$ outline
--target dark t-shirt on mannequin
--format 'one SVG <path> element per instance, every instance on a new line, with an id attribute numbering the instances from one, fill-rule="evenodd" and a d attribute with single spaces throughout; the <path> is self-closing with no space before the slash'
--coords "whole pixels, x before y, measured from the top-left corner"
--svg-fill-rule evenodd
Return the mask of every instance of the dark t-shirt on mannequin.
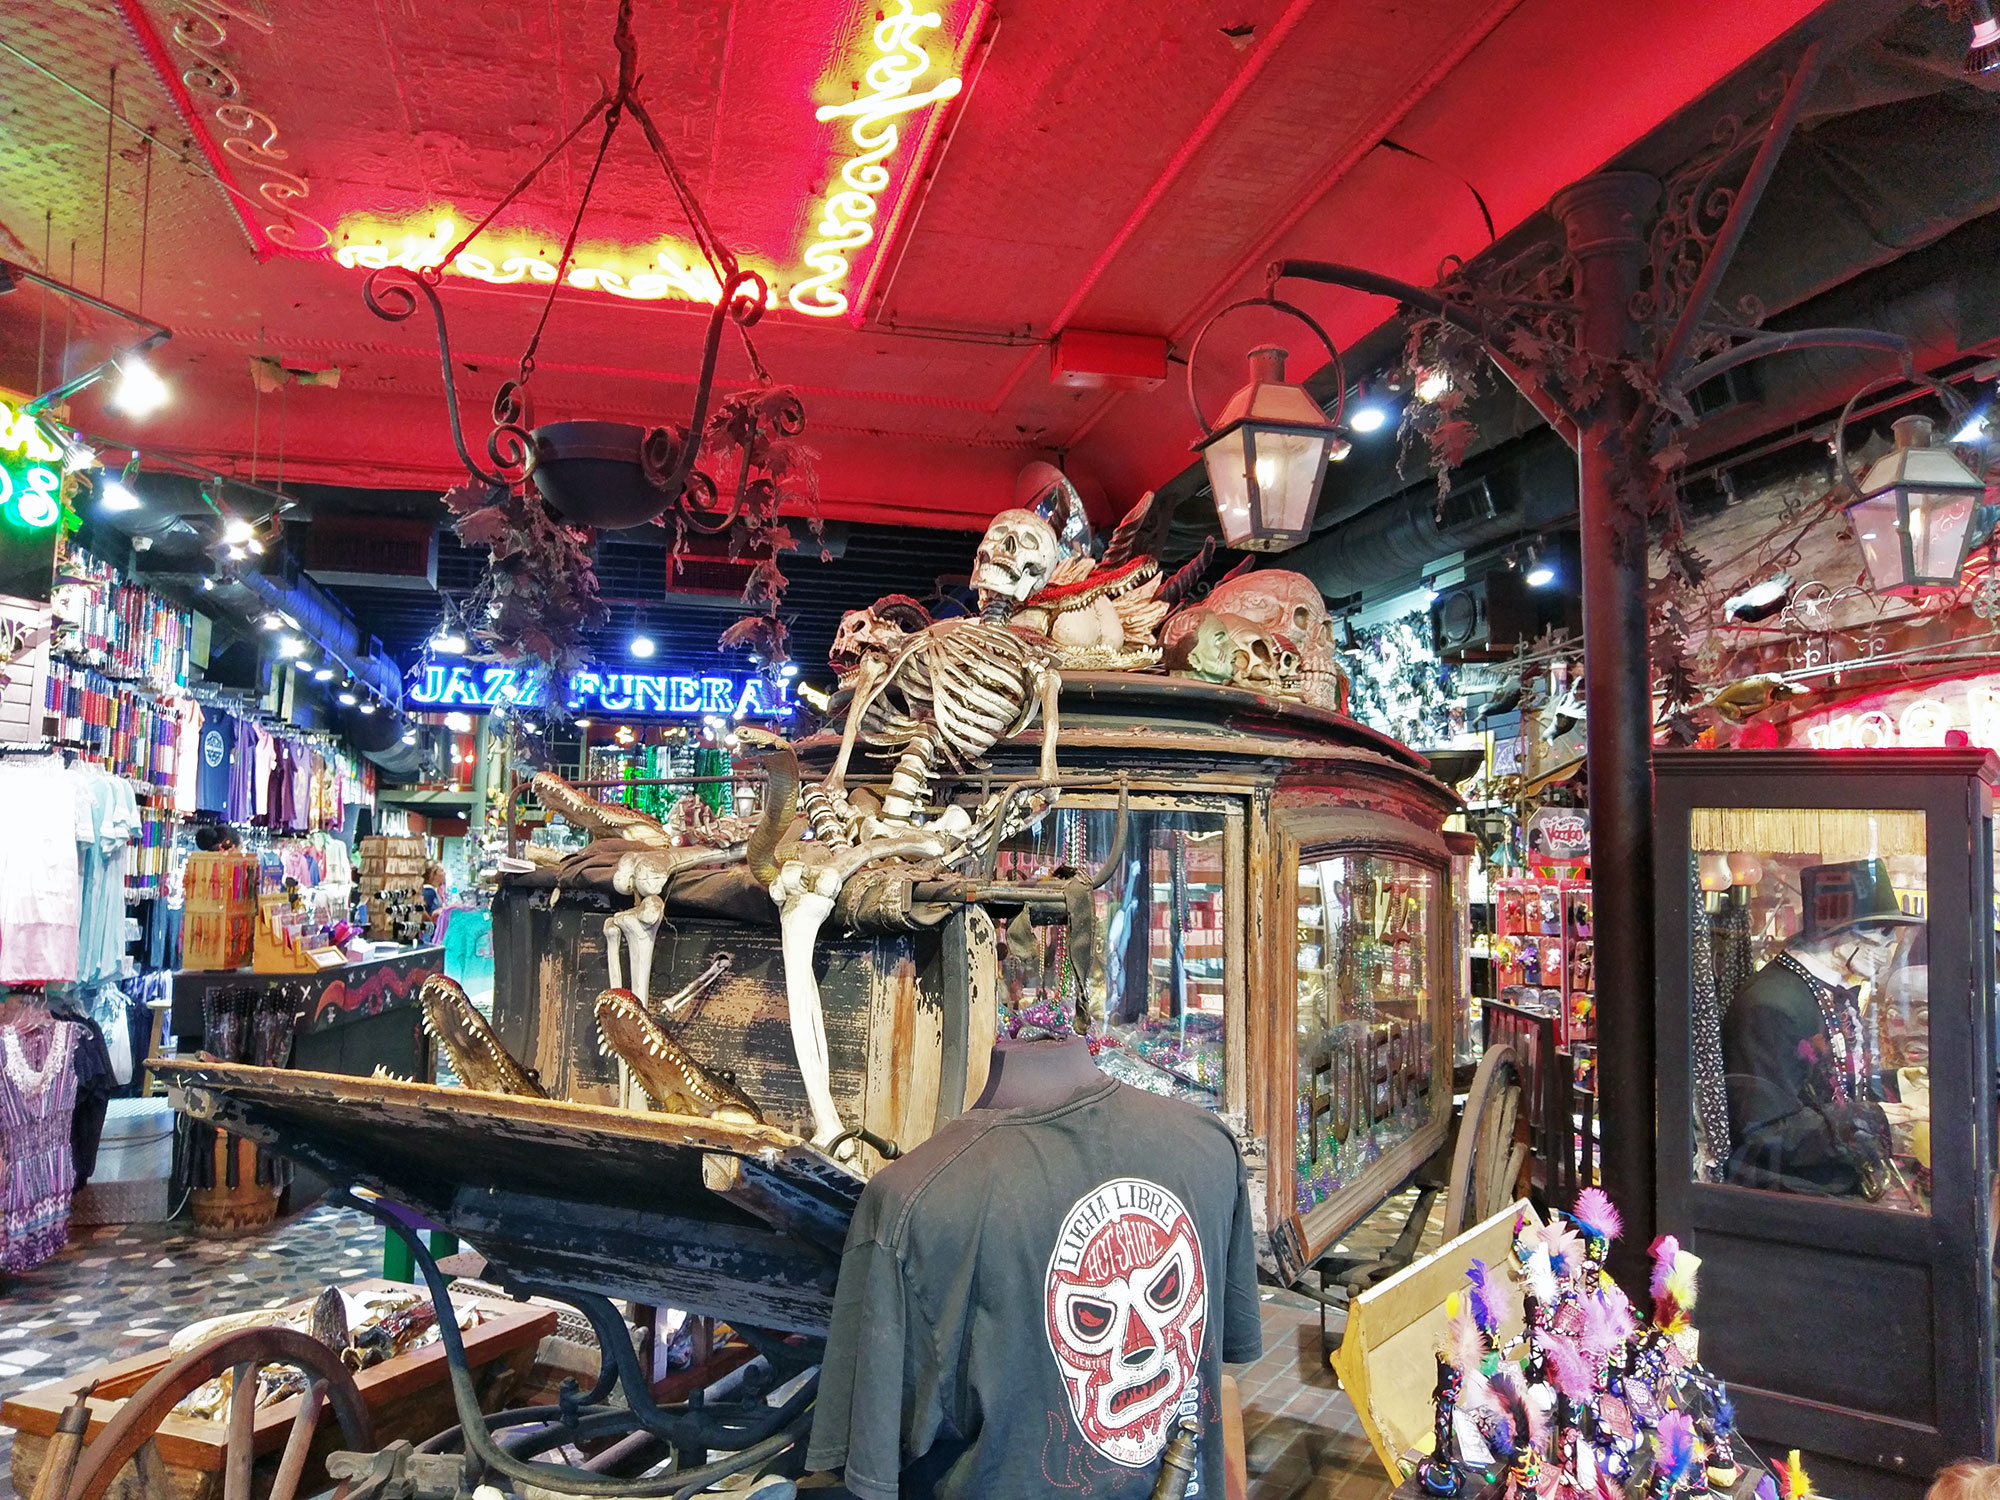
<path id="1" fill-rule="evenodd" d="M 1262 1348 L 1247 1182 L 1236 1140 L 1220 1121 L 1198 1108 L 1118 1084 L 1092 1071 L 1056 1102 L 972 1110 L 870 1180 L 847 1238 L 808 1460 L 813 1470 L 845 1468 L 847 1488 L 861 1500 L 964 1500 L 1070 1491 L 1145 1497 L 1180 1414 L 1193 1416 L 1202 1434 L 1193 1497 L 1223 1494 L 1218 1388 L 1221 1362 L 1256 1359 Z M 1019 1069 L 995 1091 L 1004 1101 L 1024 1082 Z"/>

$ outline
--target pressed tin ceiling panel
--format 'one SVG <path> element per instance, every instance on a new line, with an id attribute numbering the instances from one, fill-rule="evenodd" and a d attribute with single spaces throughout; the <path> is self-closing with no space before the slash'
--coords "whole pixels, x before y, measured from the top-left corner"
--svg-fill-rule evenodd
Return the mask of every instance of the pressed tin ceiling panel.
<path id="1" fill-rule="evenodd" d="M 1114 507 L 1180 468 L 1194 431 L 1177 388 L 1126 398 L 1051 385 L 1044 341 L 1067 325 L 1185 339 L 1207 310 L 1254 287 L 1262 260 L 1282 251 L 1359 259 L 1424 280 L 1439 255 L 1484 243 L 1459 173 L 1487 190 L 1505 231 L 1577 172 L 1607 158 L 1812 8 L 1802 0 L 1641 0 L 1619 7 L 1504 0 L 643 0 L 633 8 L 645 102 L 722 239 L 773 279 L 776 305 L 752 335 L 765 366 L 804 394 L 830 515 L 963 526 L 1007 504 L 1020 466 L 1057 453 Z M 260 472 L 346 483 L 444 485 L 455 469 L 429 322 L 385 323 L 361 306 L 362 271 L 337 263 L 422 245 L 446 216 L 461 234 L 545 154 L 614 76 L 613 0 L 1 0 L 0 125 L 0 255 L 48 268 L 98 288 L 106 136 L 102 102 L 115 63 L 119 113 L 172 148 L 153 150 L 149 212 L 142 138 L 115 128 L 106 293 L 137 303 L 143 242 L 145 311 L 175 330 L 157 360 L 177 399 L 142 432 L 148 447 Z M 539 420 L 596 414 L 646 422 L 686 420 L 706 308 L 681 296 L 637 301 L 600 288 L 701 281 L 684 218 L 630 120 L 607 155 L 579 236 L 578 273 L 599 289 L 563 289 L 548 323 L 531 388 Z M 541 313 L 533 261 L 552 272 L 597 146 L 591 126 L 473 249 L 507 287 L 447 274 L 443 284 L 471 436 Z M 815 112 L 880 94 L 868 67 L 922 56 L 907 90 L 940 100 L 900 114 L 863 245 L 826 296 L 869 297 L 864 316 L 804 317 L 787 303 L 854 145 L 852 118 Z M 0 297 L 0 384 L 21 390 L 52 373 L 39 295 Z M 342 371 L 339 386 L 254 395 L 247 362 L 257 352 Z M 1377 141 L 1417 136 L 1436 167 L 1383 160 Z M 102 331 L 71 325 L 71 369 L 105 353 Z M 719 375 L 725 390 L 752 379 L 748 354 L 731 339 Z M 1666 36 L 1665 62 L 1634 79 L 1635 38 Z M 135 434 L 86 393 L 75 412 L 91 428 Z M 1242 341 L 1217 335 L 1216 386 L 1231 384 Z M 1562 135 L 1507 136 L 1509 120 L 1566 119 Z M 1343 338 L 1388 312 L 1344 303 Z M 1561 66 L 1520 65 L 1521 36 Z"/>

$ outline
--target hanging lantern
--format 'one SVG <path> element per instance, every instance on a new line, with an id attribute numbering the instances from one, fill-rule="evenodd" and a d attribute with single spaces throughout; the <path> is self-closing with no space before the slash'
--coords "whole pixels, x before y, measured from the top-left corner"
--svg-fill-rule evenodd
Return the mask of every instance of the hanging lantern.
<path id="1" fill-rule="evenodd" d="M 1958 586 L 1975 513 L 1985 494 L 1985 483 L 1962 464 L 1946 444 L 1934 444 L 1931 418 L 1910 414 L 1894 421 L 1895 448 L 1872 464 L 1858 483 L 1859 497 L 1846 507 L 1847 517 L 1863 553 L 1871 585 L 1878 594 L 1915 594 Z"/>
<path id="2" fill-rule="evenodd" d="M 1308 538 L 1328 462 L 1345 444 L 1338 430 L 1304 388 L 1284 382 L 1285 350 L 1267 345 L 1250 351 L 1251 379 L 1226 405 L 1219 425 L 1196 446 L 1207 469 L 1225 545 L 1249 551 L 1284 551 Z"/>

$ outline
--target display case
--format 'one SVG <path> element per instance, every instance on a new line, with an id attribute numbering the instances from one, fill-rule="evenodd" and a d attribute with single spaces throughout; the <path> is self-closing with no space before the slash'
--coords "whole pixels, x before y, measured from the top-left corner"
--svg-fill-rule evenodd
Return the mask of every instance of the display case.
<path id="1" fill-rule="evenodd" d="M 1994 905 L 1992 795 L 2000 764 L 1984 750 L 1667 752 L 1657 757 L 1658 1225 L 1702 1258 L 1702 1358 L 1731 1384 L 1740 1431 L 1765 1451 L 1801 1448 L 1820 1488 L 1844 1496 L 1916 1496 L 1939 1467 L 1964 1454 L 1994 1455 Z"/>

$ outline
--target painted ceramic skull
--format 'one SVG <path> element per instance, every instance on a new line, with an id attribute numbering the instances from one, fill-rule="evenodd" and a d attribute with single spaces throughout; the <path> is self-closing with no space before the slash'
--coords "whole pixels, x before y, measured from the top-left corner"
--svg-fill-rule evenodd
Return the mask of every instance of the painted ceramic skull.
<path id="1" fill-rule="evenodd" d="M 1145 1179 L 1123 1178 L 1104 1183 L 1073 1205 L 1060 1226 L 1046 1276 L 1046 1330 L 1081 1436 L 1103 1456 L 1134 1468 L 1152 1462 L 1164 1447 L 1173 1415 L 1198 1379 L 1207 1308 L 1204 1259 L 1194 1221 L 1177 1195 Z"/>
<path id="2" fill-rule="evenodd" d="M 1165 658 L 1170 668 L 1211 682 L 1225 682 L 1263 693 L 1286 691 L 1288 680 L 1297 683 L 1298 653 L 1254 621 L 1205 607 L 1181 612 L 1168 620 L 1162 636 Z"/>
<path id="3" fill-rule="evenodd" d="M 1312 706 L 1336 711 L 1340 706 L 1342 676 L 1335 651 L 1333 624 L 1317 586 L 1302 574 L 1274 569 L 1254 572 L 1221 582 L 1204 601 L 1208 609 L 1242 618 L 1283 639 L 1297 654 L 1299 666 L 1289 690 Z"/>
<path id="4" fill-rule="evenodd" d="M 1169 670 L 1216 683 L 1228 682 L 1232 674 L 1231 644 L 1228 627 L 1222 617 L 1209 610 L 1199 608 L 1181 612 L 1168 621 L 1163 632 L 1164 663 Z"/>
<path id="5" fill-rule="evenodd" d="M 1012 509 L 999 512 L 992 520 L 975 555 L 971 583 L 984 596 L 999 596 L 1020 603 L 1045 585 L 1060 560 L 1060 543 L 1051 524 L 1029 510 Z"/>

